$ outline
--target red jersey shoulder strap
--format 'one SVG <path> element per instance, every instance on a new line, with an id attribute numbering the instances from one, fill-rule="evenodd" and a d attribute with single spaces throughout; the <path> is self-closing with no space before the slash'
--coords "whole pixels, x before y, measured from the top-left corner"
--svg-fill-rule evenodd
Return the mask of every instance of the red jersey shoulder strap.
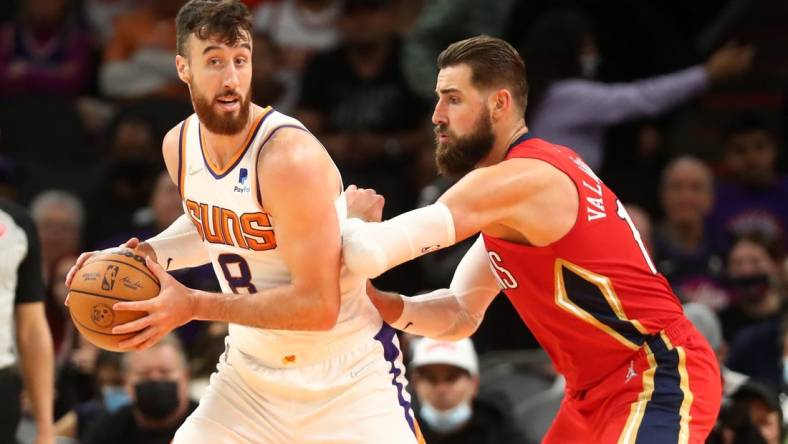
<path id="1" fill-rule="evenodd" d="M 504 160 L 515 158 L 531 158 L 541 160 L 549 163 L 574 179 L 575 175 L 576 166 L 582 162 L 574 151 L 566 147 L 554 144 L 526 133 L 515 141 L 510 147 Z"/>

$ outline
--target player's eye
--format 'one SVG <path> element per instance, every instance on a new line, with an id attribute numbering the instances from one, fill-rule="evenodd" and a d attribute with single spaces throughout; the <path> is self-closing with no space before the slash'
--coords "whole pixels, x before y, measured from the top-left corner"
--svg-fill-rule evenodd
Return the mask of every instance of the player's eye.
<path id="1" fill-rule="evenodd" d="M 242 66 L 246 64 L 247 62 L 248 61 L 244 58 L 239 57 L 238 59 L 237 57 L 235 61 L 236 65 Z"/>
<path id="2" fill-rule="evenodd" d="M 450 104 L 456 104 L 460 103 L 460 99 L 459 98 L 455 96 L 450 96 L 448 100 Z"/>
<path id="3" fill-rule="evenodd" d="M 208 63 L 209 63 L 210 66 L 220 66 L 222 61 L 217 58 L 211 58 Z"/>

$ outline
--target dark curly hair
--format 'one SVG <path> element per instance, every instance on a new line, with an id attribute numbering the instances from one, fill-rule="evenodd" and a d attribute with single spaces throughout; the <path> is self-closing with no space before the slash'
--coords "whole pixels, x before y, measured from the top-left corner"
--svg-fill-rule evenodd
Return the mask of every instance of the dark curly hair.
<path id="1" fill-rule="evenodd" d="M 251 35 L 252 25 L 252 16 L 246 5 L 239 0 L 190 0 L 179 11 L 176 18 L 176 31 L 177 53 L 182 56 L 187 56 L 186 44 L 190 35 L 195 34 L 198 38 L 203 40 L 212 37 L 218 37 L 223 43 L 233 46 L 246 39 L 245 33 Z"/>

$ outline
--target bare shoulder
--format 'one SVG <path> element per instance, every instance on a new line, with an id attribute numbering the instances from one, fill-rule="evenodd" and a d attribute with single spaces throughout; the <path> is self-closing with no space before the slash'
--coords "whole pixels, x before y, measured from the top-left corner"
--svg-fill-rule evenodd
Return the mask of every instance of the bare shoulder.
<path id="1" fill-rule="evenodd" d="M 330 157 L 318 140 L 307 131 L 297 128 L 284 127 L 277 130 L 263 148 L 258 161 L 258 169 L 271 173 L 275 173 L 283 169 L 289 170 L 293 173 L 297 174 L 302 171 L 312 173 L 314 168 L 322 168 L 333 166 Z"/>
<path id="2" fill-rule="evenodd" d="M 259 179 L 264 193 L 267 186 L 279 187 L 297 185 L 302 188 L 307 188 L 311 186 L 325 186 L 332 190 L 338 190 L 340 186 L 340 181 L 332 160 L 322 145 L 313 135 L 301 129 L 288 127 L 278 129 L 262 149 L 257 166 Z"/>
<path id="3" fill-rule="evenodd" d="M 477 196 L 487 201 L 520 200 L 540 191 L 560 181 L 569 179 L 559 169 L 548 163 L 540 160 L 527 158 L 517 158 L 508 160 L 491 166 L 475 169 L 466 175 L 443 196 L 450 199 L 461 196 L 466 200 L 470 197 Z"/>
<path id="4" fill-rule="evenodd" d="M 449 207 L 455 220 L 455 227 L 458 238 L 463 238 L 481 231 L 517 242 L 528 242 L 532 244 L 546 245 L 570 229 L 577 210 L 577 193 L 573 183 L 561 170 L 546 162 L 536 159 L 518 158 L 508 160 L 491 166 L 477 169 L 469 173 L 448 190 L 439 200 Z"/>

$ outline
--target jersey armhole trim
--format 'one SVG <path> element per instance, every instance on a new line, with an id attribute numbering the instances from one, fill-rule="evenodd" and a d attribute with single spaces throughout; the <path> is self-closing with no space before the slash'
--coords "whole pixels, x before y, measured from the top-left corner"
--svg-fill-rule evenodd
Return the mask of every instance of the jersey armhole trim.
<path id="1" fill-rule="evenodd" d="M 184 189 L 185 179 L 185 155 L 186 157 L 185 148 L 186 144 L 184 139 L 184 135 L 189 119 L 189 117 L 181 123 L 181 127 L 179 132 L 178 151 L 178 189 L 182 200 L 184 199 L 185 193 Z"/>
<path id="2" fill-rule="evenodd" d="M 255 172 L 255 202 L 260 209 L 264 212 L 266 212 L 262 201 L 261 190 L 259 180 L 258 168 L 260 155 L 264 147 L 276 132 L 285 128 L 294 128 L 311 134 L 307 129 L 302 126 L 291 124 L 283 124 L 272 129 L 266 137 L 261 143 L 256 157 L 254 166 Z"/>

